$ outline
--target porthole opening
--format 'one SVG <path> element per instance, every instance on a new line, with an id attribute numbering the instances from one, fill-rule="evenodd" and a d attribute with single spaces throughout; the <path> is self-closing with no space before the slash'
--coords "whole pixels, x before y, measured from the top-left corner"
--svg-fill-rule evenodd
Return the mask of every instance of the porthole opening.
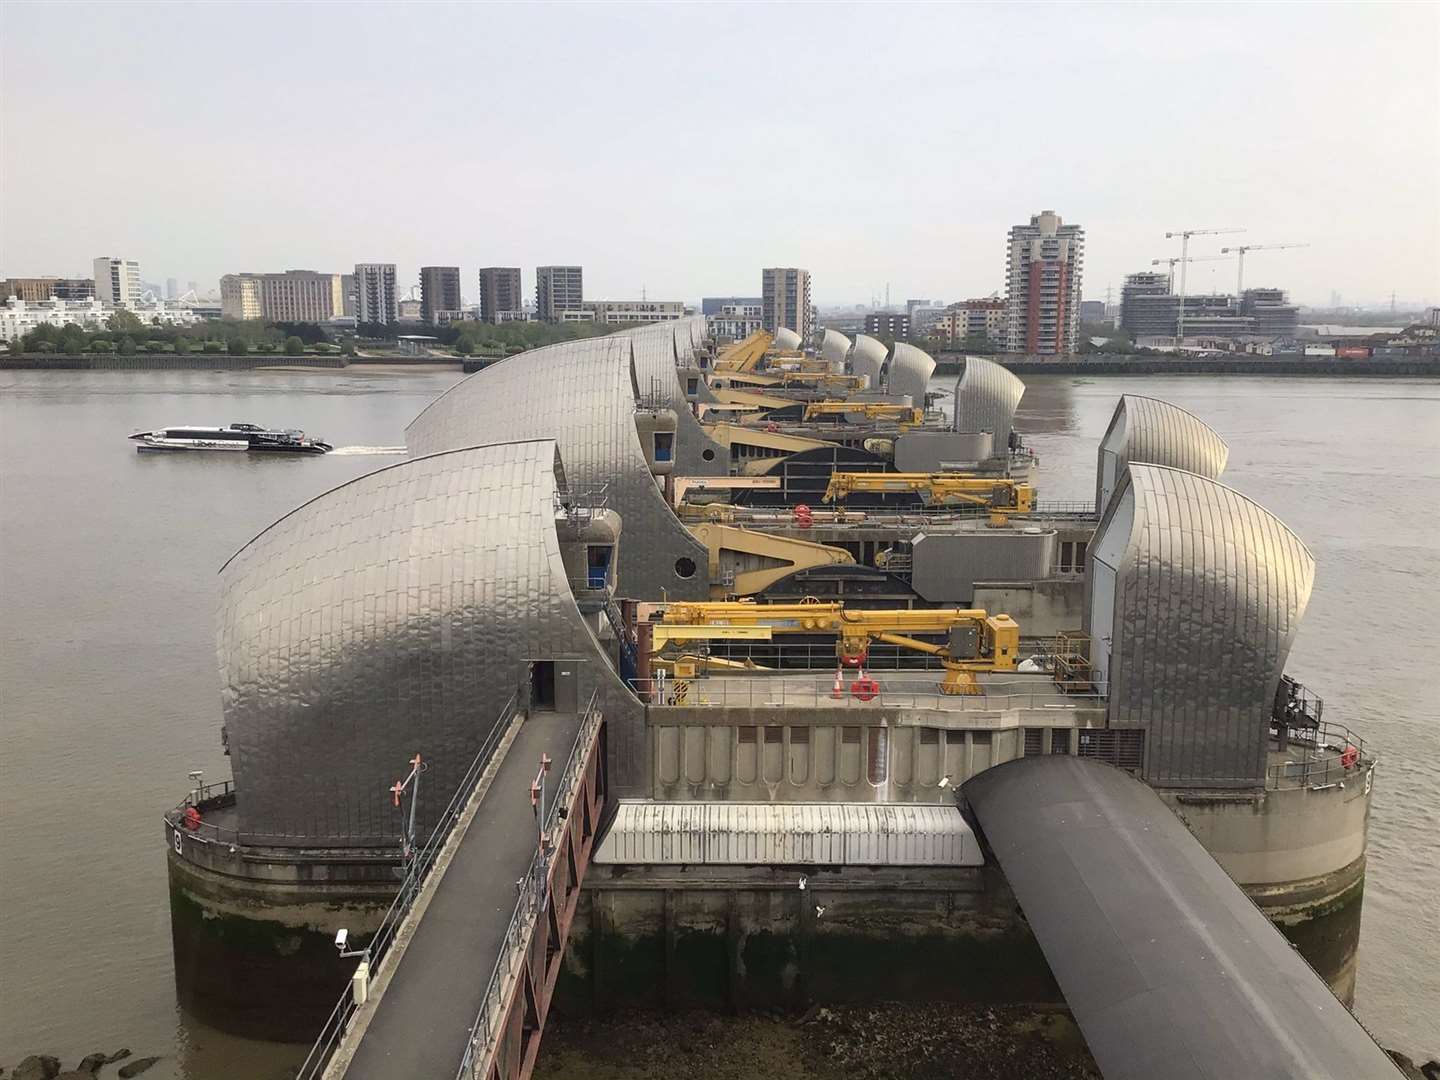
<path id="1" fill-rule="evenodd" d="M 696 571 L 696 565 L 694 561 L 688 557 L 682 556 L 676 560 L 674 568 L 677 576 L 686 579 L 693 577 Z"/>
<path id="2" fill-rule="evenodd" d="M 707 448 L 702 451 L 702 459 L 708 462 L 715 460 L 715 452 L 712 448 Z"/>

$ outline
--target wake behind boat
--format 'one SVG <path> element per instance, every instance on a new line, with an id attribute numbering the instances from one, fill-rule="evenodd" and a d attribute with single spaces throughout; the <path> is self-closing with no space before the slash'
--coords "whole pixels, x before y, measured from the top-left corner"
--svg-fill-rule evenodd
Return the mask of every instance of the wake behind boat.
<path id="1" fill-rule="evenodd" d="M 274 430 L 247 423 L 233 423 L 224 427 L 190 426 L 165 428 L 133 433 L 129 438 L 138 442 L 137 452 L 182 451 L 235 451 L 281 453 L 324 454 L 332 449 L 330 444 L 309 437 L 301 430 Z"/>

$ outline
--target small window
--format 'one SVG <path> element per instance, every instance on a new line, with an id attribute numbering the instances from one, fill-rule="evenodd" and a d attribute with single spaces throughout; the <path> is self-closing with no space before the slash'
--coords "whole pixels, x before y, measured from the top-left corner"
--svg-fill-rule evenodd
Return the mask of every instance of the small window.
<path id="1" fill-rule="evenodd" d="M 656 462 L 668 462 L 672 460 L 673 454 L 673 444 L 674 434 L 670 432 L 654 432 L 654 454 Z"/>
<path id="2" fill-rule="evenodd" d="M 921 745 L 938 745 L 939 741 L 939 730 L 931 728 L 921 728 L 919 734 L 920 736 L 919 740 Z"/>
<path id="3" fill-rule="evenodd" d="M 757 728 L 753 726 L 740 726 L 738 730 L 737 740 L 739 744 L 746 745 L 753 745 L 758 741 L 757 736 Z"/>
<path id="4" fill-rule="evenodd" d="M 702 451 L 702 459 L 708 462 L 714 460 L 715 456 L 715 451 L 711 448 L 707 448 Z"/>
<path id="5" fill-rule="evenodd" d="M 810 741 L 810 731 L 809 727 L 799 726 L 792 726 L 790 729 L 790 741 L 792 745 L 808 745 Z"/>
<path id="6" fill-rule="evenodd" d="M 686 390 L 687 396 L 692 396 L 698 394 L 698 377 L 691 377 L 687 379 Z"/>
<path id="7" fill-rule="evenodd" d="M 676 575 L 681 578 L 686 579 L 693 577 L 696 571 L 696 565 L 694 561 L 688 557 L 682 556 L 675 561 L 674 568 Z"/>
<path id="8" fill-rule="evenodd" d="M 842 742 L 845 744 L 858 745 L 861 741 L 861 728 L 857 726 L 845 726 L 842 731 Z"/>
<path id="9" fill-rule="evenodd" d="M 768 726 L 764 730 L 764 741 L 766 745 L 780 745 L 783 741 L 783 731 L 780 727 Z"/>
<path id="10" fill-rule="evenodd" d="M 1024 733 L 1023 755 L 1027 757 L 1040 755 L 1043 750 L 1043 729 L 1037 728 L 1025 728 Z"/>

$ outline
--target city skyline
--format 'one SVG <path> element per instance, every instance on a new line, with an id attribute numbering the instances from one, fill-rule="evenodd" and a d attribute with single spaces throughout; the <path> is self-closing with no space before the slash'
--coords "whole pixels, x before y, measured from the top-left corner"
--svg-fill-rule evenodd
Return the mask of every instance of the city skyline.
<path id="1" fill-rule="evenodd" d="M 1005 231 L 1044 206 L 1086 228 L 1086 299 L 1180 249 L 1164 232 L 1203 226 L 1244 226 L 1246 235 L 1192 240 L 1191 254 L 1217 254 L 1222 242 L 1308 242 L 1309 248 L 1255 256 L 1246 278 L 1319 306 L 1333 293 L 1368 302 L 1436 302 L 1434 251 L 1440 248 L 1440 74 L 1394 43 L 1440 32 L 1436 8 L 1374 5 L 1250 8 L 1242 27 L 1201 7 L 890 7 L 917 35 L 875 36 L 872 8 L 774 9 L 763 51 L 736 7 L 453 7 L 446 15 L 454 39 L 484 29 L 486 64 L 437 66 L 426 61 L 429 24 L 399 6 L 374 18 L 334 21 L 332 7 L 207 5 L 133 35 L 134 20 L 158 6 L 74 4 L 63 21 L 45 4 L 10 4 L 1 55 L 8 205 L 65 204 L 63 216 L 5 215 L 5 275 L 67 274 L 112 250 L 160 274 L 215 285 L 223 273 L 297 268 L 339 273 L 368 258 L 394 262 L 405 295 L 422 265 L 459 265 L 469 290 L 481 265 L 583 264 L 589 296 L 686 299 L 750 290 L 757 266 L 808 266 L 820 306 L 862 304 L 877 295 L 965 298 L 1004 290 Z M 355 70 L 386 70 L 362 108 L 335 110 L 321 135 L 295 100 L 341 99 Z M 52 124 L 56 112 L 82 115 L 111 94 L 137 104 L 79 140 Z M 1230 291 L 1233 260 L 1191 266 L 1191 291 Z M 484 102 L 509 85 L 514 108 L 475 111 L 460 126 L 432 101 Z M 602 118 L 642 102 L 649 134 L 617 138 Z M 557 101 L 579 89 L 593 122 L 554 127 Z M 836 78 L 844 57 L 866 56 L 867 79 Z M 768 91 L 778 77 L 795 87 L 788 106 L 777 108 Z M 222 34 L 239 61 L 217 60 L 203 44 Z M 1342 70 L 1367 72 L 1363 98 L 1349 81 L 1316 76 Z M 90 74 L 124 40 L 127 65 Z M 129 191 L 126 200 L 92 197 L 102 187 Z M 47 86 L 44 110 L 21 87 Z M 1064 122 L 1053 119 L 1055 93 L 1065 93 Z M 962 64 L 951 50 L 957 33 L 967 42 Z"/>

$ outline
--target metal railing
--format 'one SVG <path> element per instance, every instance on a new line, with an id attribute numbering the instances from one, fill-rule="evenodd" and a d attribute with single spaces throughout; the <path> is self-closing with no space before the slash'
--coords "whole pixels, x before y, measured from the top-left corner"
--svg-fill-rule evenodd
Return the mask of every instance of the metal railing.
<path id="1" fill-rule="evenodd" d="M 1104 702 L 1107 686 L 1090 682 L 1063 684 L 1044 679 L 979 683 L 977 695 L 952 695 L 941 692 L 939 678 L 924 679 L 878 678 L 878 693 L 864 700 L 851 693 L 852 674 L 842 677 L 842 688 L 837 697 L 834 676 L 819 678 L 779 675 L 771 676 L 717 676 L 682 679 L 667 677 L 630 680 L 637 694 L 654 705 L 706 708 L 855 708 L 934 710 L 952 712 L 992 712 L 1001 710 L 1093 707 Z"/>
<path id="2" fill-rule="evenodd" d="M 217 843 L 229 845 L 239 845 L 239 831 L 232 827 L 217 825 L 204 820 L 203 814 L 206 810 L 233 806 L 236 801 L 236 790 L 232 778 L 220 782 L 202 785 L 190 791 L 182 802 L 163 815 L 165 822 L 172 827 L 203 843 Z M 186 811 L 192 808 L 202 815 L 199 821 L 186 821 Z"/>
<path id="3" fill-rule="evenodd" d="M 1266 773 L 1266 789 L 1275 790 L 1305 787 L 1318 788 L 1339 784 L 1352 777 L 1363 775 L 1375 762 L 1375 756 L 1366 752 L 1364 740 L 1344 725 L 1323 721 L 1314 727 L 1297 727 L 1271 722 L 1270 737 L 1277 745 L 1283 741 L 1286 751 L 1299 751 L 1297 758 L 1269 766 Z"/>
<path id="4" fill-rule="evenodd" d="M 578 782 L 590 747 L 603 720 L 596 691 L 591 696 L 569 757 L 559 777 L 548 808 L 541 808 L 544 820 L 540 843 L 524 876 L 516 882 L 517 901 L 474 1021 L 468 1034 L 465 1051 L 456 1074 L 457 1079 L 474 1077 L 488 1062 L 496 1046 L 514 985 L 529 953 L 539 917 L 544 914 L 550 901 L 549 880 L 552 856 L 556 848 L 556 833 L 561 824 L 559 809 L 567 806 Z"/>
<path id="5" fill-rule="evenodd" d="M 438 854 L 466 806 L 517 711 L 517 699 L 513 696 L 502 708 L 484 742 L 467 769 L 454 794 L 424 844 L 416 848 L 408 864 L 398 892 L 365 950 L 372 983 L 382 969 L 397 931 L 410 911 Z M 321 1030 L 309 1053 L 296 1074 L 296 1080 L 309 1080 L 322 1074 L 357 1009 L 351 988 L 347 986 Z"/>
<path id="6" fill-rule="evenodd" d="M 565 515 L 575 526 L 582 526 L 590 521 L 596 512 L 608 508 L 608 482 L 596 488 L 571 491 L 563 494 L 557 491 L 553 496 L 555 513 Z"/>

